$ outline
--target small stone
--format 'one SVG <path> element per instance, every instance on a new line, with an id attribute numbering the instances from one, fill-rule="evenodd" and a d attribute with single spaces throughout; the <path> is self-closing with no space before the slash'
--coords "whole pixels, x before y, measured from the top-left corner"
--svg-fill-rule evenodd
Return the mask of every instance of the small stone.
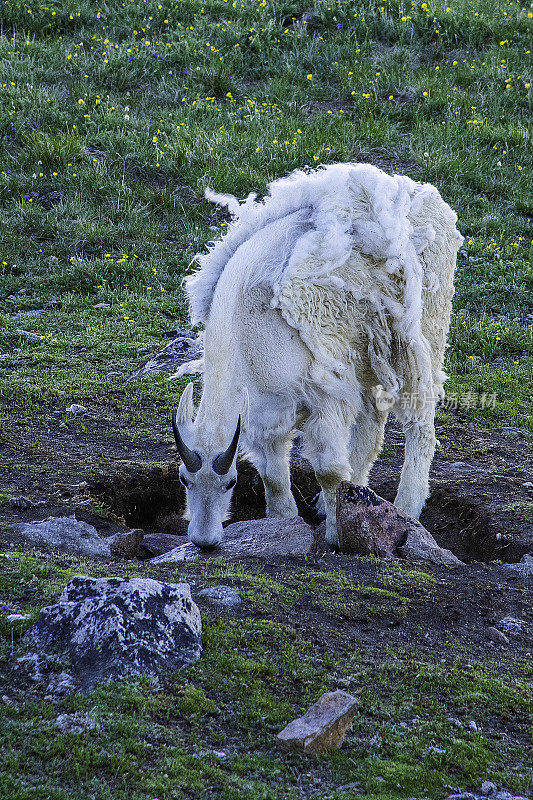
<path id="1" fill-rule="evenodd" d="M 336 691 L 323 694 L 315 704 L 309 708 L 305 715 L 289 723 L 277 736 L 277 743 L 284 750 L 298 750 L 308 753 L 319 753 L 332 748 L 340 748 L 344 740 L 347 730 L 351 726 L 359 700 L 341 690 Z"/>
<path id="2" fill-rule="evenodd" d="M 95 309 L 111 308 L 110 304 L 103 302 L 91 306 Z"/>
<path id="3" fill-rule="evenodd" d="M 503 630 L 507 635 L 519 635 L 523 628 L 525 624 L 523 620 L 518 619 L 511 616 L 507 616 L 503 618 L 498 622 L 499 628 Z"/>
<path id="4" fill-rule="evenodd" d="M 481 794 L 485 796 L 489 796 L 493 794 L 497 791 L 497 787 L 492 781 L 487 780 L 482 782 L 481 789 Z"/>
<path id="5" fill-rule="evenodd" d="M 522 488 L 531 489 L 533 489 L 533 482 L 527 481 L 522 484 Z"/>
<path id="6" fill-rule="evenodd" d="M 528 437 L 531 436 L 531 431 L 524 429 L 516 427 L 508 426 L 504 426 L 500 428 L 501 432 L 515 438 L 520 438 L 526 436 Z"/>
<path id="7" fill-rule="evenodd" d="M 77 416 L 82 414 L 86 412 L 87 408 L 82 405 L 78 404 L 73 404 L 66 408 L 66 412 L 72 414 L 73 416 Z"/>
<path id="8" fill-rule="evenodd" d="M 521 577 L 526 578 L 533 576 L 533 556 L 526 553 L 518 563 L 511 563 L 503 565 L 506 571 L 515 573 Z"/>
<path id="9" fill-rule="evenodd" d="M 459 720 L 457 718 L 451 717 L 447 717 L 447 721 L 459 728 L 463 728 L 463 723 Z"/>
<path id="10" fill-rule="evenodd" d="M 487 628 L 487 635 L 494 643 L 505 645 L 509 644 L 509 640 L 507 636 L 496 628 L 492 626 Z"/>
<path id="11" fill-rule="evenodd" d="M 132 558 L 137 557 L 140 547 L 144 537 L 144 531 L 141 529 L 133 529 L 128 532 L 122 533 L 118 533 L 110 537 L 106 540 L 109 545 L 111 554 L 117 556 L 121 556 L 125 558 Z"/>
<path id="12" fill-rule="evenodd" d="M 132 373 L 127 382 L 145 377 L 150 374 L 162 372 L 169 372 L 176 369 L 186 363 L 192 362 L 201 358 L 203 354 L 203 341 L 201 336 L 190 330 L 176 330 L 177 336 L 164 348 L 152 356 Z"/>
<path id="13" fill-rule="evenodd" d="M 474 720 L 470 720 L 468 723 L 468 728 L 473 731 L 477 732 L 479 729 L 477 724 Z"/>
<path id="14" fill-rule="evenodd" d="M 242 604 L 242 600 L 240 596 L 234 588 L 229 586 L 221 585 L 219 586 L 209 587 L 198 592 L 198 596 L 213 604 L 228 608 L 236 608 Z"/>
<path id="15" fill-rule="evenodd" d="M 56 727 L 64 734 L 80 734 L 91 730 L 100 729 L 98 723 L 88 714 L 79 713 L 67 714 L 66 713 L 58 716 L 55 722 Z"/>
<path id="16" fill-rule="evenodd" d="M 47 687 L 45 699 L 48 700 L 54 700 L 61 696 L 66 694 L 75 688 L 73 677 L 68 673 L 62 672 L 58 675 L 52 676 Z"/>
<path id="17" fill-rule="evenodd" d="M 13 613 L 14 614 L 10 614 L 6 615 L 7 620 L 11 623 L 13 624 L 18 622 L 22 622 L 30 618 L 31 614 L 27 614 Z"/>
<path id="18" fill-rule="evenodd" d="M 42 311 L 37 309 L 30 309 L 32 310 L 22 311 L 17 313 L 16 316 L 21 316 L 29 318 L 35 317 L 35 318 L 40 316 L 42 315 Z"/>
<path id="19" fill-rule="evenodd" d="M 27 498 L 23 496 L 17 496 L 10 499 L 9 504 L 12 508 L 23 511 L 30 509 L 34 506 L 33 502 Z"/>
<path id="20" fill-rule="evenodd" d="M 186 545 L 188 541 L 186 534 L 181 536 L 172 534 L 156 533 L 151 534 L 146 534 L 143 539 L 141 549 L 143 557 L 153 558 L 168 552 L 182 545 Z"/>

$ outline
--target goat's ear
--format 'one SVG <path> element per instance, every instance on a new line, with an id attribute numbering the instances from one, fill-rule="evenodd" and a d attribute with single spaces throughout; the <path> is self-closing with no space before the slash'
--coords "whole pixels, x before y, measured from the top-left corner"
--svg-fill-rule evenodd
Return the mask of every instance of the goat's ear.
<path id="1" fill-rule="evenodd" d="M 186 387 L 181 396 L 177 411 L 176 418 L 178 425 L 182 424 L 187 425 L 192 422 L 195 410 L 194 407 L 193 394 L 194 386 L 191 381 Z"/>
<path id="2" fill-rule="evenodd" d="M 247 430 L 249 422 L 249 395 L 248 390 L 245 386 L 242 391 L 243 397 L 241 415 L 241 427 L 243 431 Z"/>

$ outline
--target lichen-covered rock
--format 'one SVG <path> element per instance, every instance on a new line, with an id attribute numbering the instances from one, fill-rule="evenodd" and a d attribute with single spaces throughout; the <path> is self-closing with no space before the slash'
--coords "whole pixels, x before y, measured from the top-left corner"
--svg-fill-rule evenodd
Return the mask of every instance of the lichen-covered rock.
<path id="1" fill-rule="evenodd" d="M 380 497 L 370 489 L 345 481 L 340 484 L 337 493 L 337 527 L 341 552 L 359 555 L 373 555 L 386 558 L 401 557 L 412 560 L 427 560 L 435 563 L 448 564 L 462 564 L 451 551 L 439 547 L 430 533 L 418 522 L 389 502 Z"/>
<path id="2" fill-rule="evenodd" d="M 164 583 L 150 579 L 94 578 L 86 576 L 75 576 L 63 591 L 57 603 L 42 610 L 36 623 L 24 637 L 26 643 L 40 648 L 59 650 L 70 658 L 73 672 L 83 690 L 90 690 L 99 682 L 142 675 L 157 676 L 161 671 L 179 669 L 198 659 L 201 652 L 201 620 L 199 610 L 191 598 L 189 585 Z"/>
<path id="3" fill-rule="evenodd" d="M 44 520 L 27 523 L 16 523 L 12 527 L 20 533 L 26 539 L 36 545 L 42 545 L 72 553 L 93 556 L 110 556 L 109 544 L 104 539 L 100 538 L 96 529 L 91 525 L 85 522 L 77 520 L 76 515 L 64 517 L 50 517 Z"/>
<path id="4" fill-rule="evenodd" d="M 358 705 L 358 700 L 351 695 L 341 690 L 323 694 L 316 703 L 309 708 L 305 715 L 290 722 L 277 736 L 277 743 L 284 750 L 298 750 L 308 753 L 318 753 L 329 749 L 341 747 L 348 729 L 352 723 L 354 715 Z"/>

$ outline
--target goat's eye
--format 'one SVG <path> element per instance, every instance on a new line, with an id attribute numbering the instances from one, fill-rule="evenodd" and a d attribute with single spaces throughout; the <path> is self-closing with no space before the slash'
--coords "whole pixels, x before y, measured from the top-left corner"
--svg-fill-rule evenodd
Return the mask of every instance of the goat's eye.
<path id="1" fill-rule="evenodd" d="M 189 483 L 185 477 L 180 473 L 179 474 L 179 479 L 183 486 L 187 488 L 189 487 Z"/>
<path id="2" fill-rule="evenodd" d="M 232 479 L 227 485 L 225 490 L 228 491 L 232 489 L 236 484 L 236 479 Z"/>

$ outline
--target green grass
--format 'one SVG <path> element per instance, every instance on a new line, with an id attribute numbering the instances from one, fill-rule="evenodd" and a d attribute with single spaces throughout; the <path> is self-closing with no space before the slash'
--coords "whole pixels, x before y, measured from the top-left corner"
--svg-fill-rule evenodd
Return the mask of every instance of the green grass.
<path id="1" fill-rule="evenodd" d="M 455 318 L 448 359 L 449 391 L 461 398 L 476 391 L 476 409 L 463 402 L 463 409 L 481 419 L 533 427 L 529 401 L 533 369 L 531 312 L 533 292 L 532 254 L 530 9 L 522 3 L 487 0 L 419 3 L 317 2 L 311 11 L 304 1 L 252 2 L 169 0 L 159 3 L 130 0 L 121 4 L 4 2 L 0 57 L 3 78 L 0 99 L 0 211 L 2 276 L 0 390 L 5 425 L 16 408 L 18 418 L 39 414 L 41 407 L 98 398 L 111 391 L 145 356 L 166 344 L 165 332 L 186 323 L 186 308 L 180 286 L 192 258 L 226 223 L 222 214 L 201 199 L 206 185 L 242 196 L 297 167 L 361 158 L 393 166 L 417 179 L 433 181 L 457 212 L 465 242 L 459 258 Z M 130 405 L 153 400 L 166 409 L 174 404 L 180 388 L 154 377 L 127 387 Z M 55 190 L 63 192 L 64 202 L 47 208 L 35 195 Z M 479 394 L 496 394 L 495 402 L 480 409 Z M 44 310 L 38 319 L 15 314 L 35 307 Z M 43 338 L 33 342 L 16 330 L 28 330 Z"/>
<path id="2" fill-rule="evenodd" d="M 282 800 L 304 796 L 348 800 L 357 797 L 401 800 L 416 797 L 444 798 L 450 786 L 478 786 L 486 777 L 518 793 L 528 791 L 527 730 L 531 706 L 531 665 L 526 655 L 510 660 L 491 652 L 481 662 L 452 636 L 436 654 L 428 649 L 421 629 L 419 646 L 413 638 L 401 648 L 390 644 L 379 653 L 344 634 L 334 603 L 349 590 L 360 591 L 392 619 L 389 594 L 423 602 L 437 584 L 432 576 L 410 565 L 365 560 L 365 584 L 356 584 L 342 572 L 312 568 L 285 574 L 286 582 L 268 575 L 260 565 L 224 564 L 219 561 L 188 564 L 178 574 L 170 564 L 167 579 L 213 584 L 222 579 L 236 586 L 244 599 L 247 617 L 203 613 L 203 652 L 200 660 L 182 672 L 100 686 L 88 695 L 71 693 L 55 703 L 42 698 L 46 689 L 17 683 L 12 674 L 11 637 L 0 639 L 0 663 L 11 702 L 0 704 L 0 793 L 8 800 L 83 800 L 87 797 L 184 800 L 191 797 L 228 800 Z M 358 698 L 358 708 L 343 749 L 314 758 L 280 753 L 274 746 L 275 733 L 325 692 L 341 686 Z M 48 558 L 15 552 L 3 558 L 0 600 L 9 600 L 13 610 L 35 614 L 42 605 L 50 603 L 75 571 L 100 576 L 109 566 L 68 556 Z M 256 595 L 257 586 L 315 602 L 311 613 L 330 607 L 321 625 L 335 624 L 337 635 L 328 641 L 310 639 L 311 629 L 264 617 L 263 595 Z M 58 714 L 89 714 L 98 727 L 80 734 L 61 734 L 54 723 Z M 153 565 L 115 564 L 112 574 L 161 576 Z M 336 787 L 358 783 L 358 793 Z M 476 720 L 478 731 L 468 728 L 471 719 Z"/>

